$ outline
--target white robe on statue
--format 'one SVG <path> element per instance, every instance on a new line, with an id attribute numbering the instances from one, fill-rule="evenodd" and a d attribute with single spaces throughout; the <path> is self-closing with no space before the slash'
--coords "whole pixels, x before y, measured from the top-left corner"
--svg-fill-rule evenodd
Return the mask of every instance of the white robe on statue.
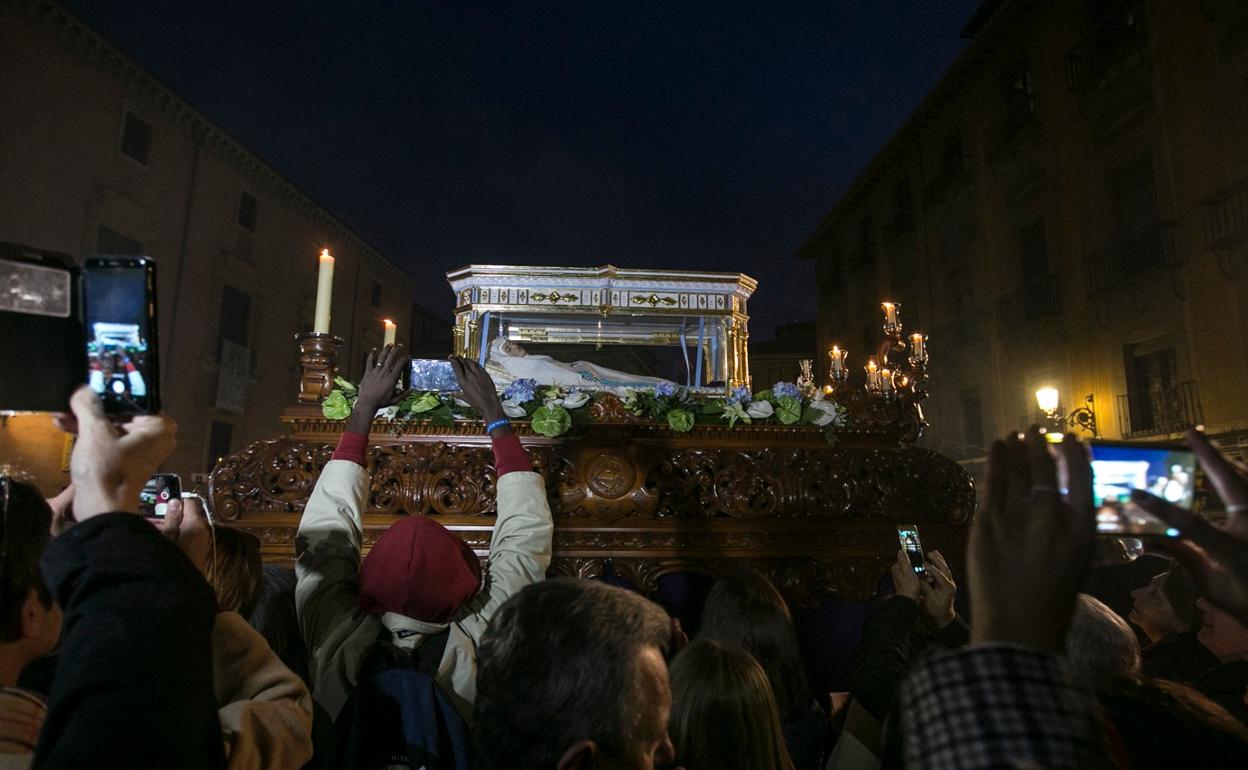
<path id="1" fill-rule="evenodd" d="M 491 344 L 486 368 L 497 384 L 504 386 L 518 379 L 533 379 L 540 385 L 555 385 L 566 388 L 576 387 L 582 390 L 606 390 L 622 394 L 629 390 L 651 388 L 669 380 L 624 372 L 584 361 L 577 361 L 569 364 L 558 361 L 549 356 L 529 354 L 517 343 L 498 337 Z"/>

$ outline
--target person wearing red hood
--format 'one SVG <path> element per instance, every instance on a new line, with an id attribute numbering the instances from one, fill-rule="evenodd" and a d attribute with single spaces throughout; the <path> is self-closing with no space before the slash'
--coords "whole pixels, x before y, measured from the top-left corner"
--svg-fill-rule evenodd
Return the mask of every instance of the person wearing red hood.
<path id="1" fill-rule="evenodd" d="M 383 533 L 361 565 L 362 514 L 367 505 L 371 485 L 366 463 L 367 437 L 376 411 L 395 402 L 395 388 L 410 359 L 400 347 L 388 346 L 369 355 L 355 406 L 334 455 L 324 468 L 304 510 L 296 540 L 296 609 L 309 650 L 313 697 L 335 720 L 355 687 L 361 663 L 384 629 L 397 647 L 412 652 L 431 636 L 450 631 L 435 679 L 467 721 L 476 695 L 476 646 L 493 613 L 508 598 L 525 586 L 543 579 L 550 562 L 553 525 L 542 477 L 533 471 L 519 440 L 511 431 L 490 376 L 473 361 L 451 359 L 465 400 L 480 412 L 489 429 L 495 458 L 497 514 L 486 571 L 471 548 L 432 517 L 413 515 L 399 519 Z"/>

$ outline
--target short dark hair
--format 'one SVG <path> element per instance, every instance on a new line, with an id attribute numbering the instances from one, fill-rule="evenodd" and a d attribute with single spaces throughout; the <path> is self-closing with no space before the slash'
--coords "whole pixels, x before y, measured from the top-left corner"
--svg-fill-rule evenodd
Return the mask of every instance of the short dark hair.
<path id="1" fill-rule="evenodd" d="M 40 558 L 51 538 L 50 531 L 52 512 L 39 490 L 32 485 L 4 476 L 0 481 L 0 506 L 6 506 L 0 545 L 3 559 L 0 563 L 0 600 L 3 604 L 3 625 L 0 629 L 0 642 L 13 642 L 22 638 L 22 608 L 29 592 L 33 587 L 45 609 L 52 606 L 52 597 L 42 580 L 39 567 Z"/>
<path id="2" fill-rule="evenodd" d="M 641 651 L 651 646 L 663 652 L 671 638 L 671 620 L 659 606 L 637 594 L 594 580 L 556 578 L 525 587 L 500 607 L 491 620 L 478 649 L 477 695 L 474 712 L 477 765 L 480 770 L 544 770 L 554 767 L 562 754 L 579 740 L 593 740 L 606 757 L 620 754 L 641 727 L 638 703 L 646 697 L 639 687 Z"/>
<path id="3" fill-rule="evenodd" d="M 699 638 L 733 643 L 743 648 L 756 659 L 766 674 L 776 700 L 782 722 L 787 723 L 803 717 L 811 708 L 814 698 L 808 681 L 789 608 L 773 584 L 758 571 L 743 569 L 720 577 L 713 586 L 704 606 Z"/>
<path id="4" fill-rule="evenodd" d="M 1199 590 L 1188 571 L 1175 562 L 1167 572 L 1160 585 L 1162 591 L 1171 607 L 1175 617 L 1188 631 L 1200 628 L 1202 614 L 1196 603 L 1200 598 Z"/>
<path id="5" fill-rule="evenodd" d="M 213 523 L 213 545 L 209 564 L 208 577 L 217 599 L 219 611 L 235 611 L 248 618 L 259 600 L 262 584 L 263 563 L 259 540 L 254 534 Z"/>
<path id="6" fill-rule="evenodd" d="M 250 625 L 264 637 L 273 651 L 289 669 L 310 685 L 308 654 L 298 620 L 295 598 L 297 581 L 295 573 L 292 569 L 278 565 L 264 565 L 261 590 L 254 608 L 248 618 Z"/>

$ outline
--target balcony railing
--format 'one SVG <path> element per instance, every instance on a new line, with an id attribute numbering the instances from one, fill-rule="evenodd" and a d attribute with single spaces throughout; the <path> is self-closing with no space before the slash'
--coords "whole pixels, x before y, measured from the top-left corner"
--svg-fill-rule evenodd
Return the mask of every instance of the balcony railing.
<path id="1" fill-rule="evenodd" d="M 1087 296 L 1091 298 L 1127 286 L 1138 284 L 1147 270 L 1169 267 L 1178 264 L 1177 245 L 1177 222 L 1162 222 L 1134 237 L 1119 240 L 1108 247 L 1085 257 L 1084 264 Z"/>
<path id="2" fill-rule="evenodd" d="M 1040 122 L 1036 109 L 1036 101 L 1034 95 L 1028 94 L 1015 99 L 1008 104 L 1003 115 L 985 130 L 985 151 L 990 162 L 998 162 L 1014 155 L 1023 144 L 1039 138 Z"/>
<path id="3" fill-rule="evenodd" d="M 1221 248 L 1248 238 L 1248 178 L 1201 203 L 1201 220 L 1206 248 Z"/>
<path id="4" fill-rule="evenodd" d="M 1149 36 L 1142 0 L 1129 0 L 1118 5 L 1104 16 L 1081 41 L 1072 48 L 1066 58 L 1066 72 L 1068 88 L 1073 94 L 1082 95 L 1100 90 L 1122 73 L 1146 62 Z"/>
<path id="5" fill-rule="evenodd" d="M 1057 276 L 1050 276 L 1042 281 L 1032 281 L 998 299 L 997 314 L 999 333 L 1004 334 L 1013 332 L 1027 325 L 1040 320 L 1059 316 L 1061 312 L 1060 295 Z"/>
<path id="6" fill-rule="evenodd" d="M 1178 433 L 1203 422 L 1196 382 L 1189 381 L 1167 387 L 1118 395 L 1118 416 L 1121 435 L 1125 438 L 1135 438 Z"/>
<path id="7" fill-rule="evenodd" d="M 962 157 L 960 161 L 941 171 L 926 187 L 924 193 L 925 200 L 929 208 L 938 210 L 943 207 L 969 198 L 975 187 L 975 178 L 971 157 Z"/>

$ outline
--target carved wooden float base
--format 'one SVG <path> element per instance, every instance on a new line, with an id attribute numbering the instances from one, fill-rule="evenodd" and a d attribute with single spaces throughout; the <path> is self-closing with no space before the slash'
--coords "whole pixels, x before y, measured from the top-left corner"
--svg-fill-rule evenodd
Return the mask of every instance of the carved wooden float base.
<path id="1" fill-rule="evenodd" d="M 957 463 L 927 450 L 897 444 L 897 436 L 845 431 L 836 447 L 829 446 L 817 430 L 768 426 L 727 428 L 715 426 L 680 435 L 657 425 L 594 425 L 554 440 L 520 431 L 536 471 L 543 475 L 556 521 L 552 573 L 596 577 L 608 570 L 650 592 L 666 574 L 689 571 L 712 575 L 745 562 L 766 571 L 790 599 L 802 604 L 826 594 L 850 601 L 870 596 L 897 552 L 896 523 L 918 523 L 926 547 L 960 556 L 975 499 L 970 477 Z M 364 526 L 365 550 L 398 515 L 433 515 L 483 555 L 487 552 L 495 511 L 493 456 L 478 422 L 442 429 L 414 423 L 375 426 L 368 461 L 372 484 Z M 260 536 L 266 561 L 290 561 L 299 516 L 323 465 L 329 460 L 342 424 L 325 421 L 308 408 L 293 408 L 288 415 L 292 437 L 256 443 L 219 463 L 211 475 L 209 499 L 217 519 Z"/>

